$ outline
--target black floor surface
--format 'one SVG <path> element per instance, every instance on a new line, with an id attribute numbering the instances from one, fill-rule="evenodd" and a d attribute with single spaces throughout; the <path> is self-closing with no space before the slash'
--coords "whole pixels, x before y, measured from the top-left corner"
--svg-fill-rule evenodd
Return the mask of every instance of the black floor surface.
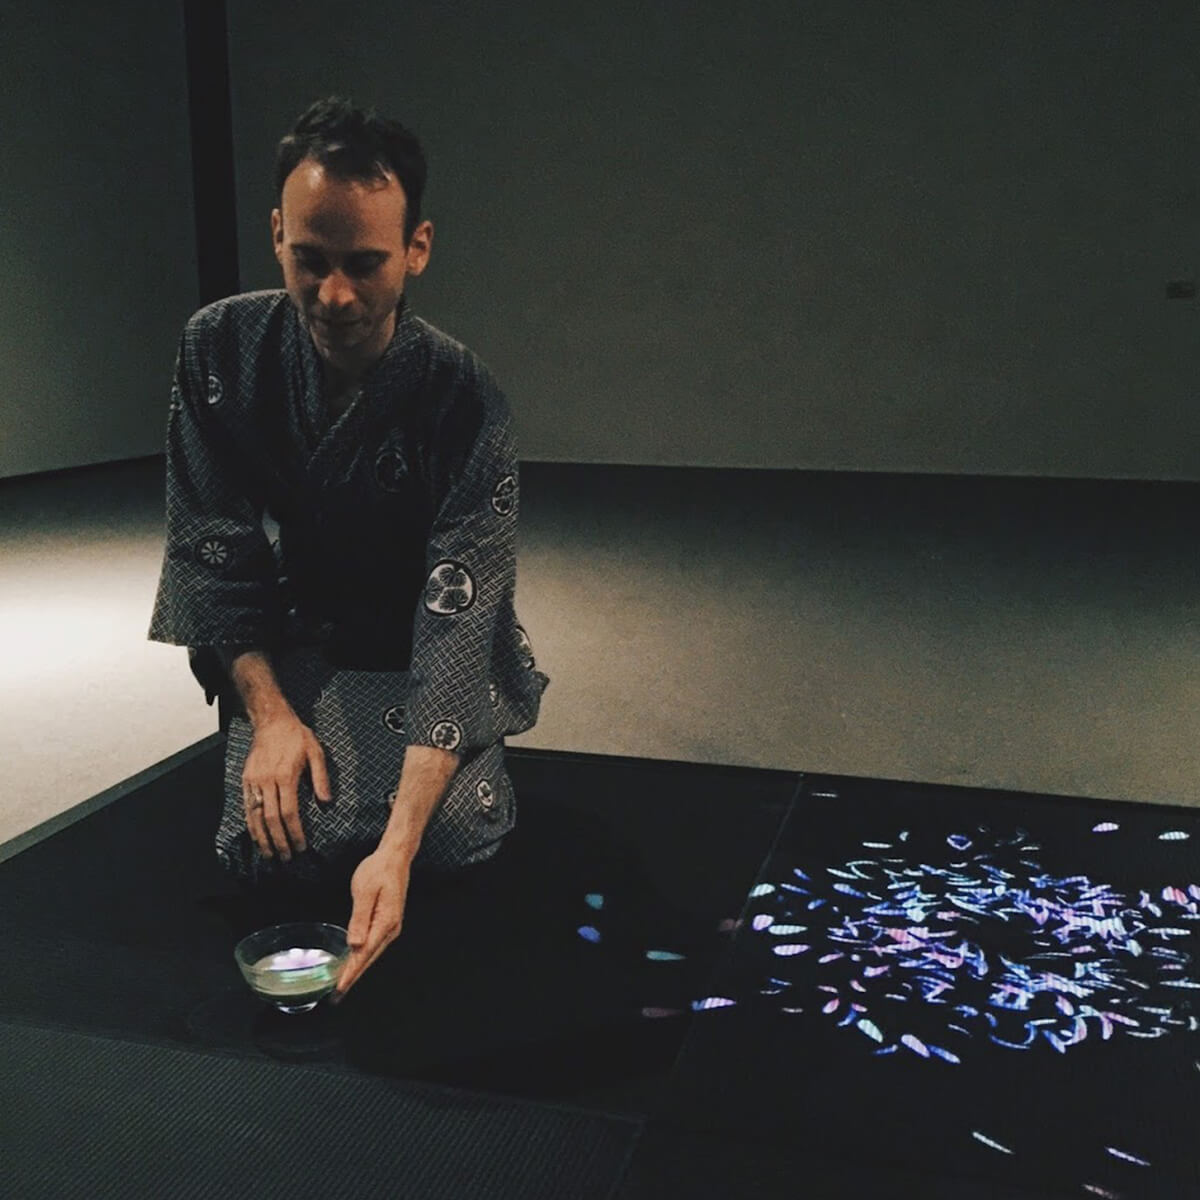
<path id="1" fill-rule="evenodd" d="M 361 1163 L 354 1195 L 705 1197 L 1181 1197 L 1200 1195 L 1200 1159 L 1189 1131 L 1200 1088 L 1195 930 L 1200 919 L 1200 814 L 1178 809 L 681 764 L 511 750 L 520 824 L 495 861 L 451 879 L 413 881 L 403 934 L 339 1007 L 288 1018 L 260 1005 L 244 987 L 231 956 L 236 938 L 274 917 L 316 915 L 345 922 L 350 897 L 338 890 L 303 914 L 268 913 L 221 876 L 210 848 L 220 794 L 219 748 L 211 749 L 0 865 L 0 916 L 11 944 L 0 1001 L 0 1109 L 25 1108 L 0 1134 L 16 1195 L 152 1195 L 153 1162 L 177 1172 L 194 1159 L 196 1195 L 215 1194 L 240 1172 L 265 1196 L 300 1128 L 305 1174 L 288 1195 L 338 1194 L 329 1162 L 339 1146 Z M 247 1166 L 245 1122 L 277 1139 L 271 1154 Z M 391 1121 L 414 1134 L 393 1144 L 378 1132 Z M 411 1179 L 410 1188 L 388 1192 L 389 1170 Z"/>

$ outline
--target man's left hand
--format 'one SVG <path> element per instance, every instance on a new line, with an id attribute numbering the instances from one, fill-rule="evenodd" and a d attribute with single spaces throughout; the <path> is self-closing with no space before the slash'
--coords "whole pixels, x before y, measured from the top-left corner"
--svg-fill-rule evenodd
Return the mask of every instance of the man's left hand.
<path id="1" fill-rule="evenodd" d="M 410 875 L 410 859 L 381 849 L 365 857 L 356 869 L 351 881 L 353 907 L 347 939 L 351 952 L 339 978 L 333 1002 L 337 1003 L 401 931 Z"/>

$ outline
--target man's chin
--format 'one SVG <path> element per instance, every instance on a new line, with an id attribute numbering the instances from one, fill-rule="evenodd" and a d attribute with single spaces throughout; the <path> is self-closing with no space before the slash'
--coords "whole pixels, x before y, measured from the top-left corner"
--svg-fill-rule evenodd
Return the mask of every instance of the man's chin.
<path id="1" fill-rule="evenodd" d="M 353 352 L 366 341 L 369 330 L 364 322 L 357 322 L 353 326 L 340 328 L 330 326 L 319 320 L 309 321 L 309 328 L 315 342 L 323 349 L 335 354 Z"/>
<path id="2" fill-rule="evenodd" d="M 310 317 L 309 322 L 310 326 L 316 329 L 325 336 L 356 337 L 366 329 L 366 321 L 361 319 L 349 322 L 330 322 L 320 317 Z"/>

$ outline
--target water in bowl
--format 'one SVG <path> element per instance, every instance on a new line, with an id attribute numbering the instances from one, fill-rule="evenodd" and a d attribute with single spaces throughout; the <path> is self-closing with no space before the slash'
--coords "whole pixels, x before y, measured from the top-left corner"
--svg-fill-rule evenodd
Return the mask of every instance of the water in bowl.
<path id="1" fill-rule="evenodd" d="M 252 967 L 255 990 L 264 998 L 270 1000 L 284 1012 L 293 1013 L 309 1011 L 334 988 L 339 972 L 337 956 L 328 950 L 312 947 L 294 947 L 286 950 L 269 953 L 258 959 Z"/>

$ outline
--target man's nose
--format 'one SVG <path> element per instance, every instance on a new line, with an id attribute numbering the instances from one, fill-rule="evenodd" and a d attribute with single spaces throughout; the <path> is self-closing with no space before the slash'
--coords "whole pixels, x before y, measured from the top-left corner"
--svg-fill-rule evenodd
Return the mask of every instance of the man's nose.
<path id="1" fill-rule="evenodd" d="M 335 312 L 350 306 L 354 303 L 355 295 L 350 281 L 341 271 L 330 271 L 322 281 L 318 296 L 322 308 L 327 311 Z"/>

